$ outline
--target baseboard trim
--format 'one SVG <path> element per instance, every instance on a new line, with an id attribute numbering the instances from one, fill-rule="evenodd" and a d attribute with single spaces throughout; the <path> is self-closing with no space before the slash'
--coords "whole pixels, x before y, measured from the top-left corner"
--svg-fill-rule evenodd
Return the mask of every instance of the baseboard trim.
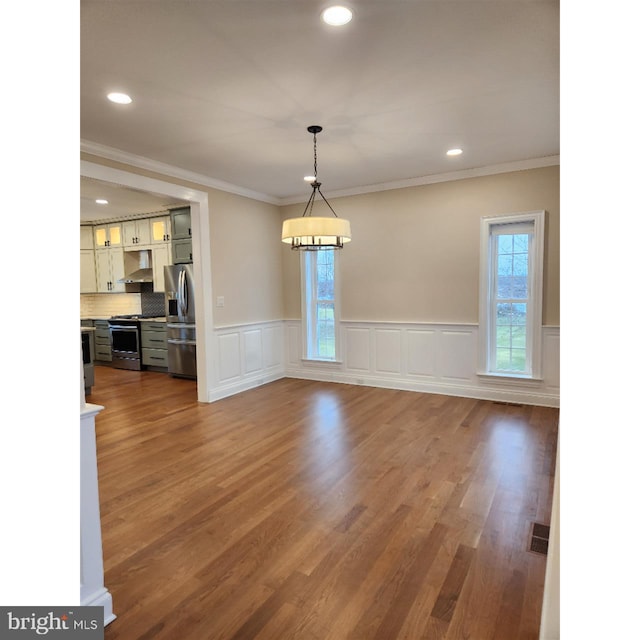
<path id="1" fill-rule="evenodd" d="M 290 370 L 286 371 L 285 377 L 308 380 L 312 380 L 400 390 L 468 398 L 481 400 L 505 402 L 537 406 L 559 408 L 560 404 L 559 396 L 539 392 L 481 388 L 468 385 L 462 385 L 412 381 L 366 376 L 356 376 L 335 372 L 323 372 L 307 370 Z"/>
<path id="2" fill-rule="evenodd" d="M 282 378 L 287 377 L 281 368 L 276 371 L 268 372 L 262 372 L 257 375 L 250 377 L 245 377 L 240 380 L 230 382 L 209 390 L 208 399 L 210 403 L 263 385 L 278 380 Z"/>
<path id="3" fill-rule="evenodd" d="M 102 606 L 104 609 L 104 627 L 105 627 L 118 617 L 113 612 L 112 597 L 109 591 L 105 588 L 103 588 L 81 602 L 81 606 Z"/>

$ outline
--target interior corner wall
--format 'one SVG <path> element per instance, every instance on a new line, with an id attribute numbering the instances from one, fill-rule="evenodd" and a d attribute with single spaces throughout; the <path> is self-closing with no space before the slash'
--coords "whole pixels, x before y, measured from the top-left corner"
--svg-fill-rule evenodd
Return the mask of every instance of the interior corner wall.
<path id="1" fill-rule="evenodd" d="M 341 252 L 342 319 L 346 321 L 460 323 L 478 323 L 478 305 L 480 238 L 480 221 L 482 217 L 546 209 L 543 317 L 543 325 L 559 325 L 559 227 L 560 172 L 558 166 L 547 167 L 338 198 L 329 200 L 339 216 L 350 220 L 353 239 Z M 299 319 L 301 314 L 299 262 L 298 254 L 284 247 L 283 254 L 284 310 L 286 319 Z M 282 207 L 282 219 L 300 216 L 299 204 Z"/>

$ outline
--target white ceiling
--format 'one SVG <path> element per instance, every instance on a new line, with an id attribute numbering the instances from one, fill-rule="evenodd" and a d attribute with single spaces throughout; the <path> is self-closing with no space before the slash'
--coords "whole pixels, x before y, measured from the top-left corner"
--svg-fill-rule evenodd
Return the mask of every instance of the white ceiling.
<path id="1" fill-rule="evenodd" d="M 81 202 L 80 206 L 81 220 L 89 222 L 119 217 L 125 217 L 139 214 L 163 212 L 172 207 L 181 205 L 181 201 L 173 200 L 166 196 L 157 195 L 90 178 L 82 177 L 81 182 Z M 108 205 L 95 203 L 97 199 L 104 199 L 108 201 Z"/>
<path id="2" fill-rule="evenodd" d="M 355 16 L 347 26 L 332 29 L 320 21 L 323 0 L 81 0 L 81 136 L 83 143 L 120 151 L 230 184 L 282 202 L 305 198 L 311 191 L 302 178 L 313 171 L 313 139 L 306 126 L 319 123 L 324 129 L 318 136 L 318 177 L 327 193 L 559 155 L 559 0 L 348 0 Z M 109 91 L 125 91 L 134 99 L 131 105 L 117 105 L 105 100 Z M 451 147 L 461 147 L 465 154 L 451 159 L 444 154 Z"/>

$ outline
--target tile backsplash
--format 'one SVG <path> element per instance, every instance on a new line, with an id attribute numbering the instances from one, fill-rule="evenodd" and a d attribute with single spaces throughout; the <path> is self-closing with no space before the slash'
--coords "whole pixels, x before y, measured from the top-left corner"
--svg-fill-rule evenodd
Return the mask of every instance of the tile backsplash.
<path id="1" fill-rule="evenodd" d="M 108 318 L 115 315 L 126 315 L 141 314 L 160 317 L 165 315 L 164 300 L 164 292 L 148 293 L 121 293 L 87 294 L 80 294 L 80 318 Z"/>
<path id="2" fill-rule="evenodd" d="M 106 293 L 104 294 L 80 294 L 80 310 L 81 318 L 107 318 L 116 315 L 124 315 L 139 314 L 142 312 L 141 303 L 141 293 Z"/>
<path id="3" fill-rule="evenodd" d="M 141 298 L 141 310 L 143 315 L 152 316 L 165 316 L 165 297 L 163 292 L 154 292 L 146 293 L 144 292 L 140 294 Z"/>

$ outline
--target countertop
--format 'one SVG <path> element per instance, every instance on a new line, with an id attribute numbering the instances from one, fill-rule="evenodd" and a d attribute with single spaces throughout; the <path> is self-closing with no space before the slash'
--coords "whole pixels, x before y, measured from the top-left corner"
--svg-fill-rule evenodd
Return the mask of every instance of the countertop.
<path id="1" fill-rule="evenodd" d="M 107 320 L 112 319 L 113 316 L 94 316 L 90 317 L 80 317 L 80 323 L 93 321 L 96 320 Z M 153 322 L 160 323 L 158 322 L 166 323 L 166 316 L 159 316 L 157 317 L 137 318 L 141 322 Z"/>

